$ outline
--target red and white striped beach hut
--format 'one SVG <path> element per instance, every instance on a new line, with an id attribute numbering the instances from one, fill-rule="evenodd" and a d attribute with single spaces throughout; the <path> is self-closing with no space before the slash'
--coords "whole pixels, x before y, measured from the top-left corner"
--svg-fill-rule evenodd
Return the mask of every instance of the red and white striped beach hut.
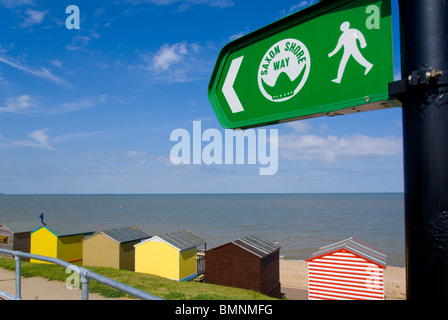
<path id="1" fill-rule="evenodd" d="M 381 300 L 385 298 L 384 272 L 386 268 L 386 261 L 387 257 L 386 253 L 369 245 L 352 238 L 351 238 L 326 246 L 319 248 L 311 257 L 306 260 L 308 263 L 308 296 L 309 300 Z"/>

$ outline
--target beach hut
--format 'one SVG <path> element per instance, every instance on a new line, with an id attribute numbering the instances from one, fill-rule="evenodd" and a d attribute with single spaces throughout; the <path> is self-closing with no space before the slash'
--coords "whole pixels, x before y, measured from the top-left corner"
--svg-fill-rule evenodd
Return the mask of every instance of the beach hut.
<path id="1" fill-rule="evenodd" d="M 308 263 L 308 296 L 310 300 L 381 300 L 385 298 L 384 274 L 386 267 L 386 261 L 387 257 L 386 253 L 369 245 L 357 240 L 353 238 L 349 238 L 342 241 L 326 246 L 319 248 L 311 257 L 306 260 Z"/>
<path id="2" fill-rule="evenodd" d="M 183 281 L 189 280 L 197 276 L 197 247 L 206 243 L 206 240 L 186 230 L 171 233 L 167 233 L 149 238 L 135 245 L 135 271 L 145 273 L 156 275 L 174 280 Z"/>
<path id="3" fill-rule="evenodd" d="M 30 252 L 34 254 L 57 258 L 76 265 L 82 265 L 82 239 L 87 236 L 91 235 L 95 232 L 84 225 L 77 223 L 56 223 L 54 224 L 42 226 L 31 232 L 31 248 Z M 47 263 L 39 260 L 31 259 L 31 262 Z"/>
<path id="4" fill-rule="evenodd" d="M 144 232 L 134 227 L 125 227 L 99 231 L 92 235 L 82 240 L 83 244 L 83 266 L 98 266 L 109 267 L 119 269 L 124 269 L 133 271 L 135 267 L 135 254 L 134 245 L 141 241 L 149 238 L 150 236 Z"/>
<path id="5" fill-rule="evenodd" d="M 41 225 L 37 220 L 37 222 L 25 221 L 11 221 L 0 224 L 0 248 L 5 249 L 11 250 L 15 250 L 30 253 L 30 233 Z M 14 256 L 0 253 L 0 256 L 5 257 L 12 258 Z M 25 261 L 28 261 L 28 258 L 21 258 Z"/>
<path id="6" fill-rule="evenodd" d="M 279 273 L 279 253 L 280 247 L 275 244 L 256 235 L 252 234 L 214 248 L 205 252 L 206 269 L 205 276 L 205 282 L 215 284 L 253 290 L 274 297 L 281 298 L 281 289 Z"/>

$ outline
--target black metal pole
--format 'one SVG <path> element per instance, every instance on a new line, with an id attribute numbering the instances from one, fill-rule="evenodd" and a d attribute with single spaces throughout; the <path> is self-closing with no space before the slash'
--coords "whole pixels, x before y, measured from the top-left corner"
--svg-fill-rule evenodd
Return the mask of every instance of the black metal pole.
<path id="1" fill-rule="evenodd" d="M 412 300 L 434 299 L 439 300 L 448 300 L 448 88 L 445 83 L 433 78 L 424 79 L 428 75 L 424 71 L 416 74 L 417 70 L 428 70 L 433 68 L 442 70 L 444 79 L 448 71 L 448 4 L 446 0 L 399 0 L 401 29 L 402 79 L 406 79 L 412 74 L 411 82 L 415 84 L 423 79 L 423 84 L 409 86 L 408 91 L 401 97 L 403 113 L 403 141 L 404 165 L 406 267 L 407 279 L 407 299 Z M 420 80 L 415 79 L 420 74 Z"/>

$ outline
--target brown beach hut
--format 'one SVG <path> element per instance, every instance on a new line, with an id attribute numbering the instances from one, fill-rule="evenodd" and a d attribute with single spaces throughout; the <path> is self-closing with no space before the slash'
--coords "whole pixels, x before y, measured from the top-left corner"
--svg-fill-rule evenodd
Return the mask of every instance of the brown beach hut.
<path id="1" fill-rule="evenodd" d="M 209 250 L 205 251 L 206 263 L 205 282 L 215 284 L 253 290 L 277 298 L 281 298 L 281 289 L 279 271 L 279 246 L 256 235 L 252 234 Z"/>
<path id="2" fill-rule="evenodd" d="M 88 266 L 101 266 L 134 271 L 135 267 L 135 254 L 134 245 L 143 240 L 150 238 L 149 235 L 135 227 L 125 227 L 99 231 L 87 238 L 83 239 L 83 265 Z"/>
<path id="3" fill-rule="evenodd" d="M 4 249 L 21 251 L 28 253 L 30 252 L 30 248 L 31 238 L 30 233 L 41 226 L 40 222 L 22 221 L 11 221 L 0 224 L 0 248 Z M 14 256 L 0 253 L 0 256 L 5 257 L 12 258 Z M 25 258 L 21 259 L 28 261 L 30 259 Z"/>

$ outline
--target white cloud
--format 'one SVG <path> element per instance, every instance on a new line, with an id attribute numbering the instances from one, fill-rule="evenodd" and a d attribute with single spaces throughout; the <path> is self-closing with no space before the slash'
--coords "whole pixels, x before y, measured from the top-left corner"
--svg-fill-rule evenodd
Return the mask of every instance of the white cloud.
<path id="1" fill-rule="evenodd" d="M 163 45 L 160 49 L 155 55 L 153 59 L 153 67 L 157 70 L 167 70 L 171 66 L 183 60 L 185 55 L 188 53 L 186 41 L 181 43 L 177 43 L 172 45 L 167 44 Z"/>
<path id="2" fill-rule="evenodd" d="M 86 132 L 67 134 L 61 135 L 51 138 L 51 142 L 53 143 L 57 143 L 75 140 L 83 138 L 90 137 L 96 135 L 98 135 L 104 133 L 100 131 L 96 131 L 94 132 Z"/>
<path id="3" fill-rule="evenodd" d="M 79 111 L 84 109 L 91 108 L 110 102 L 119 103 L 125 103 L 119 99 L 105 95 L 90 96 L 79 98 L 78 100 L 67 102 L 58 103 L 55 107 L 47 107 L 42 100 L 38 103 L 36 98 L 32 98 L 31 96 L 25 94 L 19 96 L 6 99 L 6 100 L 3 106 L 0 105 L 0 113 L 32 114 L 60 114 Z"/>
<path id="4" fill-rule="evenodd" d="M 148 152 L 140 151 L 130 150 L 125 152 L 126 156 L 131 159 L 136 163 L 140 165 L 146 165 L 151 162 L 153 161 L 153 156 L 147 153 Z"/>
<path id="5" fill-rule="evenodd" d="M 57 67 L 62 67 L 63 63 L 62 61 L 56 59 L 52 59 L 51 58 L 50 63 L 53 65 Z"/>
<path id="6" fill-rule="evenodd" d="M 231 41 L 235 40 L 247 34 L 248 32 L 249 34 L 249 30 L 247 29 L 246 31 L 242 31 L 236 34 L 230 36 L 229 39 Z"/>
<path id="7" fill-rule="evenodd" d="M 193 81 L 207 77 L 211 71 L 212 65 L 205 59 L 201 56 L 203 47 L 197 44 L 184 41 L 172 44 L 164 44 L 155 54 L 141 54 L 140 56 L 147 64 L 140 68 L 146 71 L 150 71 L 151 78 L 156 81 L 177 82 L 182 82 Z"/>
<path id="8" fill-rule="evenodd" d="M 48 145 L 48 135 L 45 134 L 45 132 L 49 129 L 42 129 L 44 130 L 39 130 L 29 133 L 29 136 L 35 140 L 41 145 Z"/>
<path id="9" fill-rule="evenodd" d="M 33 0 L 0 0 L 0 5 L 1 5 L 7 8 L 12 8 L 22 6 L 22 5 L 33 6 L 35 5 L 35 1 Z"/>
<path id="10" fill-rule="evenodd" d="M 1 75 L 1 72 L 0 75 L 0 84 L 4 85 L 8 85 L 9 83 L 9 82 L 6 78 Z"/>
<path id="11" fill-rule="evenodd" d="M 301 10 L 304 8 L 314 4 L 318 2 L 318 0 L 303 0 L 298 3 L 299 4 L 294 5 L 289 9 L 289 13 L 293 13 L 297 11 Z"/>
<path id="12" fill-rule="evenodd" d="M 105 94 L 101 95 L 86 97 L 81 98 L 75 101 L 69 102 L 60 103 L 57 107 L 43 111 L 44 112 L 54 114 L 64 113 L 77 111 L 88 108 L 91 108 L 101 104 L 104 104 L 111 99 Z"/>
<path id="13" fill-rule="evenodd" d="M 139 5 L 143 3 L 156 5 L 160 6 L 177 5 L 177 12 L 184 12 L 194 5 L 200 5 L 198 4 L 207 5 L 212 7 L 223 8 L 232 7 L 235 3 L 231 0 L 126 0 L 135 5 Z"/>
<path id="14" fill-rule="evenodd" d="M 282 18 L 288 15 L 292 14 L 301 10 L 316 3 L 320 1 L 318 0 L 302 0 L 297 4 L 293 5 L 289 10 L 282 10 L 279 18 Z"/>
<path id="15" fill-rule="evenodd" d="M 19 22 L 19 26 L 24 28 L 32 26 L 36 24 L 41 24 L 45 16 L 48 12 L 44 11 L 35 10 L 28 8 L 25 12 L 27 16 L 26 17 L 20 24 Z"/>
<path id="16" fill-rule="evenodd" d="M 218 7 L 222 8 L 231 7 L 234 5 L 234 2 L 230 0 L 213 0 L 210 2 L 210 6 Z"/>
<path id="17" fill-rule="evenodd" d="M 147 153 L 143 151 L 138 151 L 130 150 L 126 152 L 127 156 L 133 158 L 142 157 L 146 157 L 148 154 Z"/>
<path id="18" fill-rule="evenodd" d="M 11 140 L 4 137 L 0 135 L 0 142 L 1 140 L 0 149 L 18 147 L 28 147 L 55 151 L 59 150 L 53 145 L 89 137 L 103 133 L 101 132 L 86 132 L 67 134 L 51 137 L 47 134 L 48 128 L 37 130 L 28 133 L 27 136 L 31 139 L 21 140 Z"/>
<path id="19" fill-rule="evenodd" d="M 95 32 L 96 33 L 92 33 L 88 36 L 82 35 L 73 36 L 71 44 L 66 45 L 66 49 L 70 51 L 77 51 L 85 49 L 93 39 L 99 39 L 100 35 L 99 34 Z"/>
<path id="20" fill-rule="evenodd" d="M 59 85 L 69 87 L 70 85 L 63 79 L 55 75 L 48 70 L 42 67 L 41 70 L 34 70 L 23 66 L 16 62 L 11 61 L 11 59 L 0 56 L 0 62 L 2 62 L 16 69 L 20 70 L 38 77 L 45 80 L 50 81 Z"/>
<path id="21" fill-rule="evenodd" d="M 48 140 L 49 136 L 45 133 L 48 129 L 43 129 L 34 131 L 29 133 L 28 135 L 31 139 L 32 140 L 28 140 L 16 141 L 10 142 L 8 146 L 21 146 L 37 148 L 51 150 L 56 150 L 56 149 L 52 147 Z"/>
<path id="22" fill-rule="evenodd" d="M 34 104 L 29 95 L 23 95 L 16 97 L 7 99 L 4 106 L 0 108 L 0 113 L 14 113 L 21 114 L 30 112 L 30 111 L 34 105 Z"/>
<path id="23" fill-rule="evenodd" d="M 137 5 L 144 3 L 148 3 L 158 5 L 168 5 L 180 3 L 180 8 L 184 10 L 189 7 L 193 5 L 199 4 L 203 4 L 215 7 L 224 8 L 233 6 L 234 2 L 231 0 L 127 0 L 127 2 L 132 4 Z"/>
<path id="24" fill-rule="evenodd" d="M 311 127 L 306 121 L 294 121 L 292 122 L 288 122 L 286 125 L 289 127 L 293 128 L 294 132 L 297 133 L 307 133 L 310 131 Z"/>
<path id="25" fill-rule="evenodd" d="M 385 157 L 400 155 L 402 151 L 402 142 L 401 138 L 395 137 L 369 137 L 361 134 L 345 135 L 342 137 L 338 137 L 331 135 L 325 137 L 309 134 L 303 134 L 293 133 L 279 136 L 278 147 L 281 155 L 290 160 L 303 160 L 311 162 L 326 163 L 332 163 L 344 161 L 350 161 L 359 158 L 364 158 L 368 157 L 380 160 Z"/>

